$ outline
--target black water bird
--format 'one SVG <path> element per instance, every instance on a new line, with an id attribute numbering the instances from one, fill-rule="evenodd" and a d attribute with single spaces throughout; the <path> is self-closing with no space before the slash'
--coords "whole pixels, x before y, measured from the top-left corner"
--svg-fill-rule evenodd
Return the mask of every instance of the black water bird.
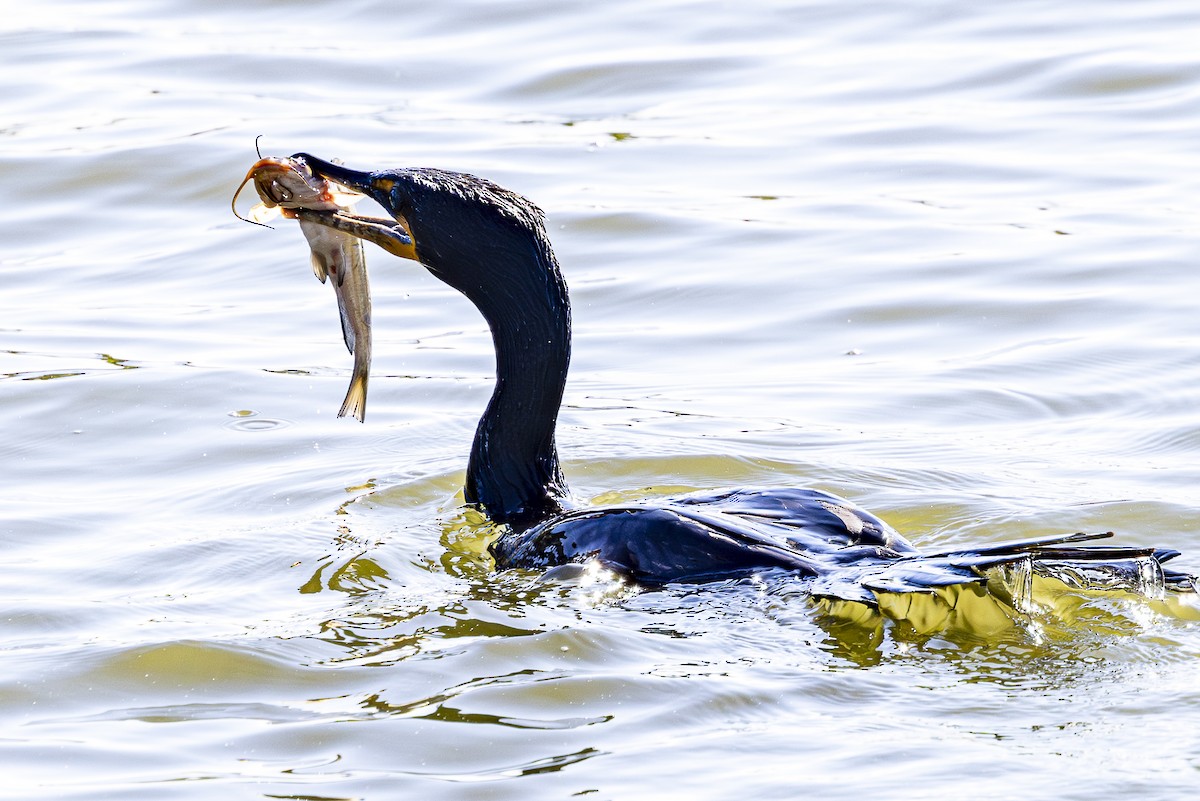
<path id="1" fill-rule="evenodd" d="M 542 212 L 524 197 L 475 176 L 422 167 L 360 172 L 304 154 L 297 154 L 316 174 L 364 194 L 380 204 L 394 219 L 386 220 L 339 212 L 300 211 L 299 217 L 359 236 L 394 254 L 417 262 L 472 301 L 489 325 L 495 345 L 496 384 L 473 441 L 466 475 L 465 498 L 505 529 L 490 548 L 499 568 L 544 568 L 593 560 L 645 586 L 735 577 L 767 569 L 783 569 L 810 577 L 812 595 L 875 605 L 878 592 L 906 593 L 953 585 L 984 585 L 986 569 L 1004 565 L 1070 563 L 1077 574 L 1107 575 L 1130 569 L 1155 572 L 1159 585 L 1181 590 L 1193 589 L 1192 577 L 1160 567 L 1178 552 L 1163 549 L 1077 545 L 1112 534 L 1070 534 L 923 555 L 886 523 L 843 499 L 813 489 L 742 489 L 695 493 L 657 502 L 583 508 L 572 502 L 559 463 L 554 432 L 570 359 L 571 314 L 567 287 L 545 231 Z"/>

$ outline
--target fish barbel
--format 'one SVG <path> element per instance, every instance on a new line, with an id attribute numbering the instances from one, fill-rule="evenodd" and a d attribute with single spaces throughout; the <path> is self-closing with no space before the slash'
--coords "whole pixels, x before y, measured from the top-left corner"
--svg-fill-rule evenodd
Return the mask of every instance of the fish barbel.
<path id="1" fill-rule="evenodd" d="M 361 240 L 349 234 L 299 218 L 300 226 L 310 247 L 313 271 L 323 284 L 331 276 L 337 301 L 345 344 L 354 357 L 352 379 L 338 416 L 353 414 L 361 423 L 364 419 L 371 357 L 371 303 L 366 264 Z M 327 211 L 345 211 L 362 196 L 355 193 L 339 192 L 326 180 L 314 174 L 301 159 L 267 157 L 259 160 L 248 172 L 243 184 L 252 180 L 262 203 L 252 211 L 253 221 L 258 222 L 277 209 L 285 218 L 297 219 L 296 210 Z"/>

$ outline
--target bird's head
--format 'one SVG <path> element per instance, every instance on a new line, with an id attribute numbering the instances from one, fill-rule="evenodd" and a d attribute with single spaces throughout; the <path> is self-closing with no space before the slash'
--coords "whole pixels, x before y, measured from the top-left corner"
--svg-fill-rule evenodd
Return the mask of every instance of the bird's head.
<path id="1" fill-rule="evenodd" d="M 427 168 L 406 168 L 368 172 L 354 170 L 301 153 L 292 157 L 307 164 L 315 174 L 370 197 L 391 215 L 395 222 L 342 213 L 311 212 L 301 216 L 370 241 L 399 256 L 419 261 L 440 279 L 467 295 L 486 312 L 490 298 L 562 283 L 546 233 L 541 210 L 524 197 L 477 176 Z"/>

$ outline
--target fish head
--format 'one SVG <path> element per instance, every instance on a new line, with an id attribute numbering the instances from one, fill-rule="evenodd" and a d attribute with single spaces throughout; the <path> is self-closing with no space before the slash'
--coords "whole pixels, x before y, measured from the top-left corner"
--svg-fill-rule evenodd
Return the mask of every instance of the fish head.
<path id="1" fill-rule="evenodd" d="M 320 211 L 332 211 L 340 207 L 328 182 L 314 173 L 305 162 L 286 158 L 267 157 L 256 162 L 247 173 L 246 180 L 252 181 L 263 204 L 268 208 L 279 207 L 284 210 L 303 208 Z"/>

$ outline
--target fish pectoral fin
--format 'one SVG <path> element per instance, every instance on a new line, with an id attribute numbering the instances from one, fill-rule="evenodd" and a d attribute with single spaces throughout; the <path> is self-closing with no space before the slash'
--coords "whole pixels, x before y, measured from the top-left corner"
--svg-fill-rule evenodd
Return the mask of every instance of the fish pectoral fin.
<path id="1" fill-rule="evenodd" d="M 321 283 L 325 283 L 328 275 L 328 269 L 324 260 L 315 251 L 311 253 L 311 262 L 314 274 L 319 279 Z"/>
<path id="2" fill-rule="evenodd" d="M 309 252 L 314 273 L 321 282 L 325 284 L 327 276 L 334 276 L 336 287 L 341 287 L 344 283 L 347 270 L 341 259 L 331 256 L 323 250 L 314 249 Z M 350 240 L 353 247 L 361 247 L 360 243 L 355 240 Z"/>
<path id="3" fill-rule="evenodd" d="M 265 203 L 259 203 L 252 207 L 249 211 L 248 215 L 250 220 L 261 224 L 265 224 L 275 218 L 280 217 L 282 213 L 279 207 L 274 205 L 268 205 Z"/>

